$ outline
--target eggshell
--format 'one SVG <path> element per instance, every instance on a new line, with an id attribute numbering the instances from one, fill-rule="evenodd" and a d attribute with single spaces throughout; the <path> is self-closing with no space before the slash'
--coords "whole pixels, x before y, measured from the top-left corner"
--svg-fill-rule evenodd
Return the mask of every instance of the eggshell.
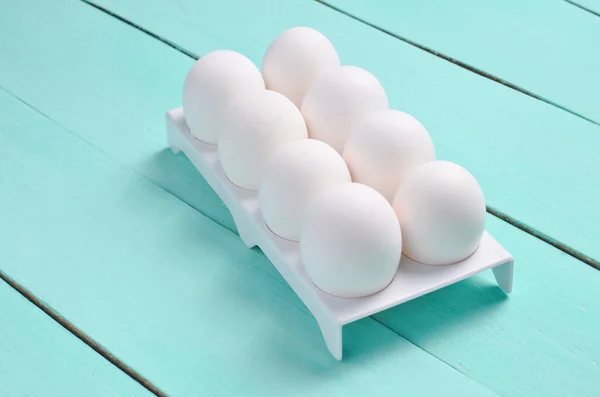
<path id="1" fill-rule="evenodd" d="M 267 90 L 249 92 L 232 102 L 227 111 L 230 116 L 221 129 L 218 150 L 218 155 L 225 173 L 232 183 L 246 189 L 258 191 L 259 185 L 271 157 L 280 146 L 295 139 L 307 139 L 307 129 L 301 114 L 292 102 L 281 94 Z"/>
<path id="2" fill-rule="evenodd" d="M 310 210 L 301 234 L 300 247 L 302 260 L 308 274 L 316 286 L 327 293 L 340 297 L 351 298 L 366 296 L 376 293 L 389 285 L 395 276 L 400 260 L 402 248 L 402 236 L 398 220 L 391 206 L 383 196 L 373 189 L 365 185 L 354 183 L 348 183 L 331 187 L 319 195 Z"/>
<path id="3" fill-rule="evenodd" d="M 352 66 L 343 66 L 319 75 L 305 96 L 301 107 L 302 113 L 305 118 L 311 138 L 320 140 L 330 145 L 341 154 L 345 143 L 355 123 L 371 111 L 388 109 L 388 102 L 384 89 L 376 78 L 366 70 Z"/>
<path id="4" fill-rule="evenodd" d="M 285 95 L 298 107 L 300 107 L 305 94 L 314 81 L 317 75 L 323 72 L 340 66 L 340 61 L 337 52 L 329 40 L 321 33 L 311 28 L 305 27 L 295 27 L 281 33 L 270 45 L 263 60 L 262 72 L 267 88 Z"/>
<path id="5" fill-rule="evenodd" d="M 485 228 L 486 208 L 483 194 L 475 178 L 463 167 L 447 161 L 434 161 L 415 167 L 405 178 L 394 198 L 393 206 L 402 227 L 404 254 L 416 261 L 431 265 L 445 265 L 455 263 L 468 257 L 476 251 Z"/>
<path id="6" fill-rule="evenodd" d="M 219 127 L 227 117 L 226 109 L 229 102 L 237 95 L 247 90 L 265 90 L 265 85 L 261 73 L 253 63 L 243 55 L 233 51 L 225 50 L 219 50 L 204 55 L 193 65 L 184 82 L 182 104 L 184 112 L 184 117 L 191 132 L 196 138 L 210 144 L 217 144 Z"/>
<path id="7" fill-rule="evenodd" d="M 261 182 L 259 192 L 259 205 L 266 223 L 273 232 L 281 237 L 298 242 L 300 233 L 310 207 L 319 193 L 336 184 L 351 182 L 350 174 L 342 157 L 330 146 L 320 141 L 311 139 L 294 140 L 282 146 L 271 159 L 264 177 Z"/>
<path id="8" fill-rule="evenodd" d="M 353 181 L 365 184 L 377 190 L 391 203 L 398 188 L 403 178 L 410 169 L 418 165 L 435 160 L 435 150 L 428 132 L 415 118 L 408 114 L 400 111 L 387 109 L 370 113 L 358 122 L 349 137 L 344 148 L 343 157 L 349 167 Z"/>

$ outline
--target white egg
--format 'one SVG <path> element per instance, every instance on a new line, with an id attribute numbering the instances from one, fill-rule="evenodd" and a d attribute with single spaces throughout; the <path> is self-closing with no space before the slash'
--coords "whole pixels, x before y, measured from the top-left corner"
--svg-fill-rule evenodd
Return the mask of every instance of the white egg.
<path id="1" fill-rule="evenodd" d="M 305 27 L 295 27 L 281 33 L 270 45 L 263 60 L 262 72 L 267 88 L 285 95 L 298 107 L 300 107 L 305 94 L 314 81 L 317 75 L 323 72 L 340 66 L 340 61 L 337 52 L 329 40 L 321 33 L 311 28 Z"/>
<path id="2" fill-rule="evenodd" d="M 325 292 L 339 297 L 352 298 L 371 295 L 387 287 L 395 276 L 400 260 L 402 248 L 402 236 L 398 220 L 391 206 L 383 196 L 373 189 L 365 185 L 354 183 L 346 183 L 329 188 L 319 195 L 312 206 L 301 234 L 300 246 L 303 263 L 309 276 L 316 286 Z"/>
<path id="3" fill-rule="evenodd" d="M 259 205 L 266 223 L 273 232 L 279 236 L 294 241 L 299 241 L 300 233 L 310 207 L 319 193 L 336 184 L 351 182 L 350 174 L 342 157 L 330 146 L 320 141 L 311 139 L 294 140 L 278 149 L 269 164 L 259 189 Z"/>
<path id="4" fill-rule="evenodd" d="M 218 155 L 225 173 L 232 183 L 240 187 L 251 190 L 258 190 L 259 185 L 271 157 L 280 146 L 295 139 L 307 139 L 307 131 L 305 123 L 300 112 L 291 101 L 281 94 L 267 90 L 249 92 L 232 102 L 227 110 L 229 117 L 220 130 L 220 139 L 218 149 Z"/>
<path id="5" fill-rule="evenodd" d="M 478 247 L 485 227 L 486 211 L 484 196 L 475 178 L 465 169 L 457 164 L 445 161 L 434 161 L 413 168 L 405 178 L 394 198 L 393 206 L 402 227 L 404 254 L 414 260 L 428 265 L 445 265 L 455 263 L 472 255 Z"/>
<path id="6" fill-rule="evenodd" d="M 182 104 L 186 122 L 192 134 L 198 139 L 211 144 L 217 144 L 219 127 L 228 116 L 226 110 L 228 103 L 237 95 L 247 90 L 265 90 L 265 85 L 261 73 L 253 63 L 243 55 L 233 51 L 225 50 L 219 50 L 204 55 L 193 65 L 184 82 Z"/>
<path id="7" fill-rule="evenodd" d="M 368 114 L 356 124 L 344 147 L 343 157 L 348 165 L 353 181 L 365 184 L 377 190 L 391 203 L 398 188 L 403 178 L 410 169 L 418 165 L 435 160 L 435 150 L 431 139 L 426 129 L 413 117 L 406 113 L 395 110 L 386 109 Z"/>
<path id="8" fill-rule="evenodd" d="M 301 108 L 302 113 L 306 121 L 310 137 L 325 142 L 341 153 L 345 143 L 355 123 L 365 115 L 373 111 L 388 108 L 388 102 L 384 89 L 376 78 L 366 70 L 352 66 L 342 66 L 318 76 L 304 98 Z"/>

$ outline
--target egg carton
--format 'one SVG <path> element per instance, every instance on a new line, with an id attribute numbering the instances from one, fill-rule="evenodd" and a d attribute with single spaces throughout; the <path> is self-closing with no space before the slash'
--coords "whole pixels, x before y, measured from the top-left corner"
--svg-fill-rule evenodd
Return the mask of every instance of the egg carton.
<path id="1" fill-rule="evenodd" d="M 259 209 L 258 192 L 242 189 L 231 183 L 224 173 L 219 160 L 217 146 L 203 143 L 192 136 L 184 119 L 182 107 L 166 112 L 168 142 L 172 151 L 176 154 L 182 151 L 194 165 L 230 210 L 242 241 L 249 247 L 258 246 L 272 263 L 314 316 L 317 321 L 328 349 L 337 360 L 342 360 L 342 327 L 347 324 L 356 321 L 460 281 L 491 268 L 499 285 L 507 293 L 511 293 L 513 280 L 513 258 L 489 233 L 484 232 L 479 248 L 472 256 L 455 264 L 440 266 L 424 265 L 402 256 L 396 275 L 388 287 L 373 295 L 360 298 L 339 298 L 323 292 L 313 284 L 302 263 L 299 243 L 280 238 L 267 227 Z"/>

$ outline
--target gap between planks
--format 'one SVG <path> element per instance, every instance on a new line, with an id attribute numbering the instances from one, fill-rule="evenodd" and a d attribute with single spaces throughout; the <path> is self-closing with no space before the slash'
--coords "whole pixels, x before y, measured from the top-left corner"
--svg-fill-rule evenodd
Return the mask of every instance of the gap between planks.
<path id="1" fill-rule="evenodd" d="M 167 45 L 177 51 L 195 60 L 197 60 L 200 56 L 191 52 L 171 41 L 154 33 L 135 23 L 101 6 L 96 4 L 89 0 L 80 0 L 84 3 L 126 24 L 136 29 L 161 42 Z"/>
<path id="2" fill-rule="evenodd" d="M 600 17 L 600 13 L 597 12 L 587 7 L 577 3 L 577 2 L 570 0 L 562 0 L 565 1 L 567 3 L 572 5 L 584 11 L 592 14 L 598 17 Z"/>
<path id="3" fill-rule="evenodd" d="M 558 108 L 583 119 L 596 125 L 600 125 L 593 121 L 585 117 L 518 87 L 512 84 L 452 58 L 446 56 L 414 42 L 408 40 L 348 13 L 321 0 L 312 0 L 320 4 L 392 37 L 407 43 L 431 54 L 507 87 Z M 596 269 L 600 270 L 600 261 L 596 260 L 589 256 L 523 223 L 499 210 L 492 208 L 488 206 L 486 211 L 490 214 L 506 222 L 520 230 L 537 238 L 588 265 Z M 199 56 L 131 21 L 99 5 L 95 4 L 90 0 L 80 0 L 88 5 L 134 28 L 167 45 L 177 51 L 195 60 L 199 59 Z M 182 198 L 160 186 L 164 190 L 185 202 Z M 568 0 L 563 0 L 573 4 L 578 5 Z"/>
<path id="4" fill-rule="evenodd" d="M 473 378 L 468 374 L 462 371 L 461 370 L 445 360 L 435 355 L 431 352 L 427 350 L 413 341 L 404 336 L 401 335 L 395 330 L 389 326 L 382 322 L 373 315 L 369 317 L 379 324 L 392 332 L 400 337 L 402 337 L 421 350 L 425 352 L 452 369 L 462 374 L 477 383 L 491 392 L 497 395 L 499 394 L 496 391 L 489 388 L 485 385 Z"/>
<path id="5" fill-rule="evenodd" d="M 0 269 L 0 279 L 5 281 L 8 285 L 19 293 L 65 329 L 83 342 L 97 353 L 123 372 L 150 392 L 159 397 L 166 397 L 169 396 L 143 376 L 112 354 L 93 339 L 87 335 L 80 329 L 45 303 L 39 299 L 31 292 Z M 0 90 L 4 91 L 13 98 L 51 122 L 59 126 L 63 129 L 113 160 L 128 168 L 120 162 L 65 127 L 11 92 L 0 86 Z M 143 176 L 134 171 L 139 176 L 155 186 L 172 194 L 162 187 L 157 185 Z"/>
<path id="6" fill-rule="evenodd" d="M 34 295 L 31 292 L 0 270 L 0 278 L 4 281 L 12 288 L 41 310 L 65 329 L 92 349 L 98 354 L 129 376 L 132 379 L 150 392 L 159 397 L 167 397 L 167 395 L 140 374 L 123 362 L 117 358 L 65 318 L 56 312 L 49 306 Z"/>
<path id="7" fill-rule="evenodd" d="M 368 26 L 394 38 L 431 54 L 439 58 L 454 64 L 471 72 L 493 81 L 521 93 L 548 104 L 589 122 L 596 125 L 600 124 L 589 118 L 545 98 L 539 96 L 534 93 L 468 64 L 427 47 L 376 25 L 363 19 L 340 8 L 330 4 L 323 0 L 312 0 L 318 3 L 363 24 Z M 568 0 L 563 0 L 575 5 Z"/>
<path id="8" fill-rule="evenodd" d="M 486 209 L 488 213 L 525 232 L 571 256 L 588 265 L 600 271 L 600 262 L 585 254 L 561 242 L 556 240 L 542 232 L 535 229 L 498 210 L 486 205 Z"/>

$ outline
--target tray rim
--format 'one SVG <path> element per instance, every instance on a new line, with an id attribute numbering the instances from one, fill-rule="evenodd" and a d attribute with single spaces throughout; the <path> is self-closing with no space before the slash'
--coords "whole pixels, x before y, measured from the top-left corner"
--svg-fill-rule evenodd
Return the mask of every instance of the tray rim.
<path id="1" fill-rule="evenodd" d="M 167 133 L 170 148 L 174 153 L 183 152 L 230 210 L 240 236 L 248 247 L 259 246 L 265 255 L 315 317 L 320 325 L 330 351 L 337 359 L 341 359 L 341 326 L 353 322 L 458 282 L 491 268 L 500 286 L 506 293 L 510 293 L 512 289 L 514 258 L 485 230 L 478 250 L 472 256 L 454 264 L 443 266 L 435 266 L 420 264 L 403 255 L 396 275 L 390 285 L 380 292 L 366 297 L 356 298 L 341 298 L 330 295 L 317 288 L 311 281 L 302 265 L 299 250 L 299 243 L 286 240 L 272 233 L 266 225 L 258 207 L 258 192 L 243 189 L 231 183 L 225 174 L 218 159 L 217 146 L 205 143 L 192 136 L 183 117 L 183 109 L 179 107 L 166 112 Z M 421 287 L 407 293 L 397 290 L 408 276 L 413 277 L 412 282 L 421 283 Z M 482 256 L 486 256 L 484 263 L 473 263 Z M 428 283 L 423 283 L 427 277 L 438 280 Z M 412 276 L 411 273 L 423 272 L 425 276 Z M 440 277 L 444 272 L 451 275 L 447 277 Z M 413 285 L 404 285 L 407 289 Z"/>

